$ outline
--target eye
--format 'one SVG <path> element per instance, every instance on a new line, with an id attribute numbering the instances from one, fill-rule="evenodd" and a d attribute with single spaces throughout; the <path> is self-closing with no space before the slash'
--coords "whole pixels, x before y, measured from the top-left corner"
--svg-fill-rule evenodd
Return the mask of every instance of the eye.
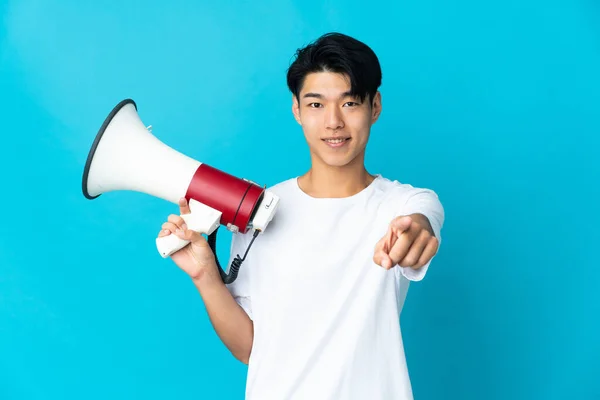
<path id="1" fill-rule="evenodd" d="M 357 102 L 348 102 L 344 104 L 344 106 L 355 107 L 359 106 L 361 104 Z"/>
<path id="2" fill-rule="evenodd" d="M 312 108 L 320 108 L 322 105 L 320 103 L 312 102 L 314 103 L 309 103 L 308 106 Z"/>

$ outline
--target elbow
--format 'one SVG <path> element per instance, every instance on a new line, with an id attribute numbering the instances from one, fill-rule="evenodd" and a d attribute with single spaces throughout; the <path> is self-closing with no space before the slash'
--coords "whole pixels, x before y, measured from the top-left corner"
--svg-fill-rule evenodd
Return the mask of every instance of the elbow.
<path id="1" fill-rule="evenodd" d="M 236 354 L 233 354 L 236 359 L 246 365 L 250 364 L 249 363 L 250 355 L 250 351 L 241 351 Z"/>
<path id="2" fill-rule="evenodd" d="M 244 341 L 244 343 L 239 346 L 235 351 L 232 351 L 233 356 L 238 360 L 244 364 L 248 365 L 253 345 L 253 333 Z"/>
<path id="3" fill-rule="evenodd" d="M 235 358 L 244 364 L 248 365 L 253 346 L 254 340 L 254 327 L 252 323 L 250 323 L 247 330 L 239 336 L 235 346 L 230 347 L 230 351 Z"/>

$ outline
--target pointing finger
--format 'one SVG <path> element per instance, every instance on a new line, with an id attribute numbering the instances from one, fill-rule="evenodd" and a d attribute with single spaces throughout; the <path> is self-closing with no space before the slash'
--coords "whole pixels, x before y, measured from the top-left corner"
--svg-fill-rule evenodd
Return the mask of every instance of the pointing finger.
<path id="1" fill-rule="evenodd" d="M 404 217 L 399 217 L 394 220 L 391 224 L 398 233 L 399 234 L 410 229 L 412 222 L 412 218 L 409 216 L 402 216 Z"/>
<path id="2" fill-rule="evenodd" d="M 375 247 L 373 261 L 377 264 L 386 269 L 392 268 L 394 264 L 388 254 L 390 250 L 393 246 L 397 239 L 397 235 L 395 233 L 394 227 L 390 224 L 386 233 L 378 242 Z"/>
<path id="3" fill-rule="evenodd" d="M 386 234 L 381 238 L 377 245 L 376 249 L 379 250 L 383 250 L 387 255 L 394 244 L 397 239 L 397 236 L 395 232 L 394 228 L 391 223 L 388 227 Z"/>
<path id="4" fill-rule="evenodd" d="M 410 247 L 412 245 L 413 239 L 408 233 L 402 233 L 396 241 L 393 246 L 389 252 L 389 258 L 392 260 L 393 264 L 397 264 L 406 257 Z"/>

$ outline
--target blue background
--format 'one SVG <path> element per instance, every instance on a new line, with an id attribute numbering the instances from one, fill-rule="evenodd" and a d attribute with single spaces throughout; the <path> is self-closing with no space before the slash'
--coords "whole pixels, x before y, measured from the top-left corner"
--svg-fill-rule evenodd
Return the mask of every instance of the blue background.
<path id="1" fill-rule="evenodd" d="M 382 3 L 351 1 L 302 2 L 278 1 L 162 2 L 120 1 L 104 2 L 5 0 L 0 2 L 0 152 L 2 227 L 0 238 L 0 399 L 241 399 L 244 392 L 246 368 L 229 354 L 212 329 L 201 300 L 188 278 L 170 261 L 159 258 L 153 241 L 164 218 L 177 207 L 138 193 L 111 193 L 91 202 L 80 193 L 81 173 L 93 138 L 110 109 L 125 97 L 136 99 L 142 119 L 162 141 L 188 155 L 226 171 L 268 185 L 305 172 L 310 163 L 302 133 L 292 117 L 284 73 L 295 50 L 327 31 L 340 30 L 368 43 L 379 55 L 383 70 L 383 115 L 374 128 L 367 156 L 369 171 L 437 191 L 446 209 L 443 246 L 425 281 L 412 285 L 401 321 L 416 399 L 600 399 L 600 274 L 597 262 L 600 165 L 600 4 L 592 0 L 507 0 L 500 2 L 424 0 Z M 218 256 L 227 258 L 230 235 L 221 229 Z"/>

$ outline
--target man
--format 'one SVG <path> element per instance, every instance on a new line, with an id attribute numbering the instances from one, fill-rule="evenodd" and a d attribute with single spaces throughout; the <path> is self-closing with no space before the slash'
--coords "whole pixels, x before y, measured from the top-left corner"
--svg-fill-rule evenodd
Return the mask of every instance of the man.
<path id="1" fill-rule="evenodd" d="M 159 235 L 177 234 L 193 243 L 171 256 L 175 263 L 189 275 L 200 293 L 217 334 L 235 357 L 248 365 L 246 398 L 252 400 L 413 399 L 398 319 L 409 282 L 422 280 L 439 246 L 444 211 L 435 192 L 368 173 L 364 165 L 365 151 L 371 128 L 381 114 L 381 71 L 377 57 L 368 46 L 346 35 L 331 33 L 300 50 L 288 71 L 287 82 L 292 95 L 293 116 L 302 128 L 310 151 L 311 167 L 304 175 L 281 182 L 269 189 L 281 198 L 279 211 L 268 228 L 252 246 L 235 282 L 227 286 L 221 281 L 213 255 L 205 239 L 197 233 L 188 230 L 180 216 L 171 215 Z M 231 256 L 244 253 L 252 236 L 250 232 L 245 235 L 234 235 Z M 181 215 L 190 212 L 183 198 L 180 204 Z M 402 159 L 390 160 L 401 167 Z"/>

